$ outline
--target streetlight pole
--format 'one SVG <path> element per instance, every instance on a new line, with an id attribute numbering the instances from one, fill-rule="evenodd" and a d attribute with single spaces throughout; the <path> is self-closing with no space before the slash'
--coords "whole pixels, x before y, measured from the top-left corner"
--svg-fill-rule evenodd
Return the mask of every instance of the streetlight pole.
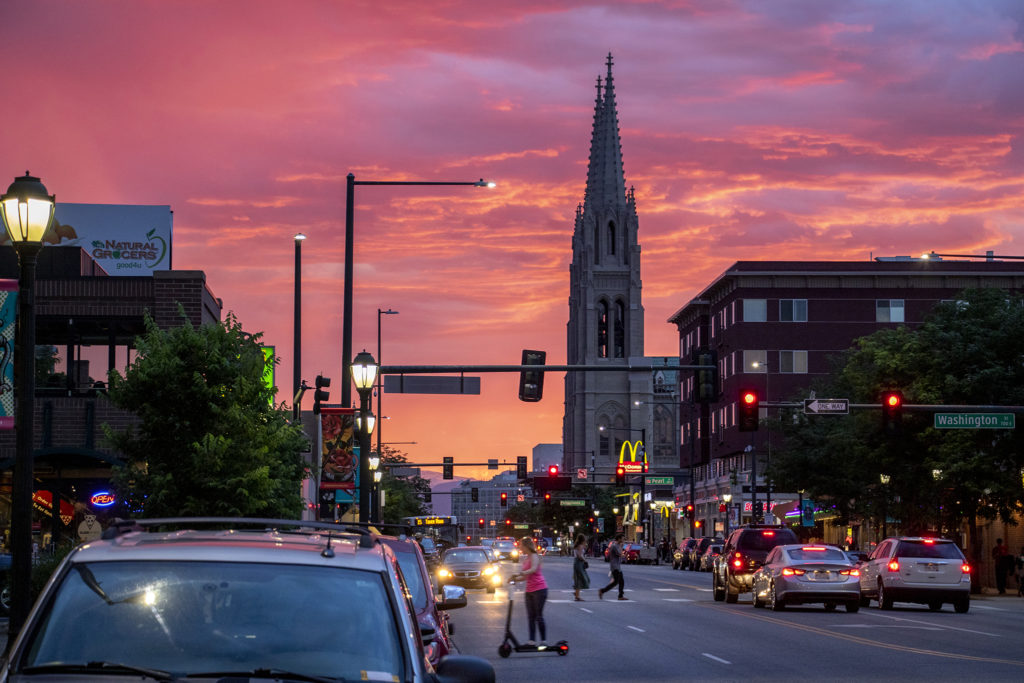
<path id="1" fill-rule="evenodd" d="M 354 174 L 347 174 L 346 194 L 345 256 L 344 269 L 343 318 L 343 377 L 349 377 L 352 354 L 352 310 L 353 288 L 354 208 L 354 192 L 357 185 L 427 186 L 461 186 L 494 187 L 496 183 L 480 180 L 472 182 L 418 181 L 356 181 Z M 343 407 L 349 407 L 351 403 L 351 388 L 346 380 L 342 385 L 341 403 Z"/>
<path id="2" fill-rule="evenodd" d="M 20 267 L 20 291 L 16 346 L 16 448 L 12 484 L 11 511 L 11 548 L 12 552 L 11 595 L 8 648 L 27 617 L 31 606 L 32 534 L 32 497 L 34 485 L 33 457 L 35 372 L 35 325 L 34 292 L 36 265 L 44 234 L 52 224 L 55 205 L 55 195 L 48 195 L 44 185 L 26 171 L 25 175 L 16 179 L 0 199 L 0 217 L 17 253 Z M 56 509 L 60 502 L 55 490 L 52 504 Z"/>
<path id="3" fill-rule="evenodd" d="M 770 417 L 768 414 L 770 402 L 769 389 L 769 381 L 770 367 L 767 362 L 754 361 L 752 364 L 754 368 L 764 366 L 765 378 L 765 396 L 764 396 L 766 416 Z M 766 438 L 766 467 L 770 467 L 771 457 L 771 427 L 769 422 Z M 771 483 L 766 479 L 765 511 L 770 513 L 771 507 Z"/>
<path id="4" fill-rule="evenodd" d="M 307 237 L 302 233 L 298 233 L 294 236 L 295 250 L 294 296 L 293 351 L 293 394 L 294 399 L 293 412 L 293 423 L 298 424 L 300 417 L 299 395 L 301 384 L 301 244 Z"/>
<path id="5" fill-rule="evenodd" d="M 724 501 L 726 510 L 725 512 L 724 529 L 724 537 L 728 540 L 729 532 L 729 528 L 732 493 L 726 493 L 722 495 L 722 500 Z"/>
<path id="6" fill-rule="evenodd" d="M 359 470 L 359 522 L 364 523 L 369 522 L 372 482 L 369 464 L 370 440 L 372 429 L 371 408 L 371 394 L 377 374 L 378 367 L 372 355 L 364 350 L 350 363 L 351 375 L 360 397 L 359 426 L 358 430 L 359 434 L 360 455 L 358 464 Z"/>

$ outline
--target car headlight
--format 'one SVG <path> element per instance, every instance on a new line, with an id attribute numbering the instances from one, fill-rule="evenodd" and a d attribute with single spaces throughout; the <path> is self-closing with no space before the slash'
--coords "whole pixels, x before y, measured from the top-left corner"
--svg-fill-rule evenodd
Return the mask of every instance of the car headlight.
<path id="1" fill-rule="evenodd" d="M 451 572 L 444 568 L 442 568 L 438 570 L 438 576 L 441 578 L 447 578 L 452 576 Z"/>
<path id="2" fill-rule="evenodd" d="M 491 566 L 488 567 L 483 570 L 484 575 L 491 575 L 495 573 L 497 571 L 495 567 Z"/>
<path id="3" fill-rule="evenodd" d="M 519 555 L 519 554 L 518 550 L 512 550 L 511 552 L 511 556 L 514 557 L 518 557 Z"/>

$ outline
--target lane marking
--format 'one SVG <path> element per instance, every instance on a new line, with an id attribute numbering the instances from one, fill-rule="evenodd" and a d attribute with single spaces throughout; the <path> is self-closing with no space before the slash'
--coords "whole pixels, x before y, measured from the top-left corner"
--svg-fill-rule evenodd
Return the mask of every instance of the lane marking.
<path id="1" fill-rule="evenodd" d="M 486 601 L 482 600 L 478 600 L 477 599 L 476 604 L 502 604 L 506 601 L 498 600 L 492 600 Z"/>
<path id="2" fill-rule="evenodd" d="M 574 602 L 575 600 L 552 599 L 547 601 L 549 603 L 565 603 Z"/>
<path id="3" fill-rule="evenodd" d="M 646 631 L 645 630 L 631 625 L 627 625 L 627 628 L 635 631 L 641 633 L 645 633 Z"/>
<path id="4" fill-rule="evenodd" d="M 679 592 L 679 589 L 675 588 L 655 588 L 652 590 L 659 592 Z"/>
<path id="5" fill-rule="evenodd" d="M 940 631 L 944 629 L 936 627 L 909 625 L 905 626 L 897 624 L 887 625 L 859 624 L 835 624 L 831 627 L 838 628 L 866 628 L 870 629 L 885 628 L 898 628 L 933 631 Z"/>
<path id="6" fill-rule="evenodd" d="M 720 658 L 709 653 L 702 653 L 702 656 L 706 657 L 713 660 L 723 664 L 731 665 L 730 661 Z"/>
<path id="7" fill-rule="evenodd" d="M 663 598 L 663 601 L 672 602 L 693 602 L 693 600 L 692 599 L 680 598 Z"/>
<path id="8" fill-rule="evenodd" d="M 592 614 L 593 612 L 590 610 L 586 608 L 579 608 L 581 611 Z"/>
<path id="9" fill-rule="evenodd" d="M 892 616 L 871 612 L 867 612 L 865 616 L 871 616 L 888 619 L 895 621 L 922 624 L 933 627 L 937 627 L 943 630 L 951 630 L 964 632 L 993 637 L 1003 637 L 996 633 L 986 632 L 972 629 L 968 629 L 960 627 L 950 626 L 943 624 L 904 617 Z"/>

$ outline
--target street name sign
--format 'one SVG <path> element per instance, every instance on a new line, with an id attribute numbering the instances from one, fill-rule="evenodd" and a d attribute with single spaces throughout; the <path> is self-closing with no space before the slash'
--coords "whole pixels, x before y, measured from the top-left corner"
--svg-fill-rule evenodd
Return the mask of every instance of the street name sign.
<path id="1" fill-rule="evenodd" d="M 645 477 L 645 486 L 674 486 L 674 476 L 653 476 L 649 475 Z"/>
<path id="2" fill-rule="evenodd" d="M 1015 429 L 1015 414 L 1011 413 L 934 413 L 934 428 L 939 429 Z"/>
<path id="3" fill-rule="evenodd" d="M 561 507 L 583 507 L 586 505 L 586 501 L 582 499 L 561 499 L 559 502 Z"/>
<path id="4" fill-rule="evenodd" d="M 849 414 L 849 399 L 844 398 L 842 399 L 831 398 L 827 399 L 804 399 L 804 414 Z"/>

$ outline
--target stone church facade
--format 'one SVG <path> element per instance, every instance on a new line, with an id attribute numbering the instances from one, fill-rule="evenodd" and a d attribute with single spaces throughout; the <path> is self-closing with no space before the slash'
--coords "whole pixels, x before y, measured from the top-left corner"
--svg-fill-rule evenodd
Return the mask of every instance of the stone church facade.
<path id="1" fill-rule="evenodd" d="M 678 358 L 645 358 L 639 223 L 633 187 L 626 190 L 611 60 L 609 53 L 604 81 L 598 77 L 588 171 L 583 201 L 576 207 L 570 271 L 569 317 L 567 327 L 567 364 L 622 367 L 623 371 L 566 372 L 563 429 L 563 468 L 573 472 L 583 467 L 592 468 L 597 482 L 606 482 L 613 476 L 623 442 L 645 441 L 650 473 L 679 471 L 678 380 Z M 628 365 L 666 365 L 666 370 L 627 370 Z"/>

